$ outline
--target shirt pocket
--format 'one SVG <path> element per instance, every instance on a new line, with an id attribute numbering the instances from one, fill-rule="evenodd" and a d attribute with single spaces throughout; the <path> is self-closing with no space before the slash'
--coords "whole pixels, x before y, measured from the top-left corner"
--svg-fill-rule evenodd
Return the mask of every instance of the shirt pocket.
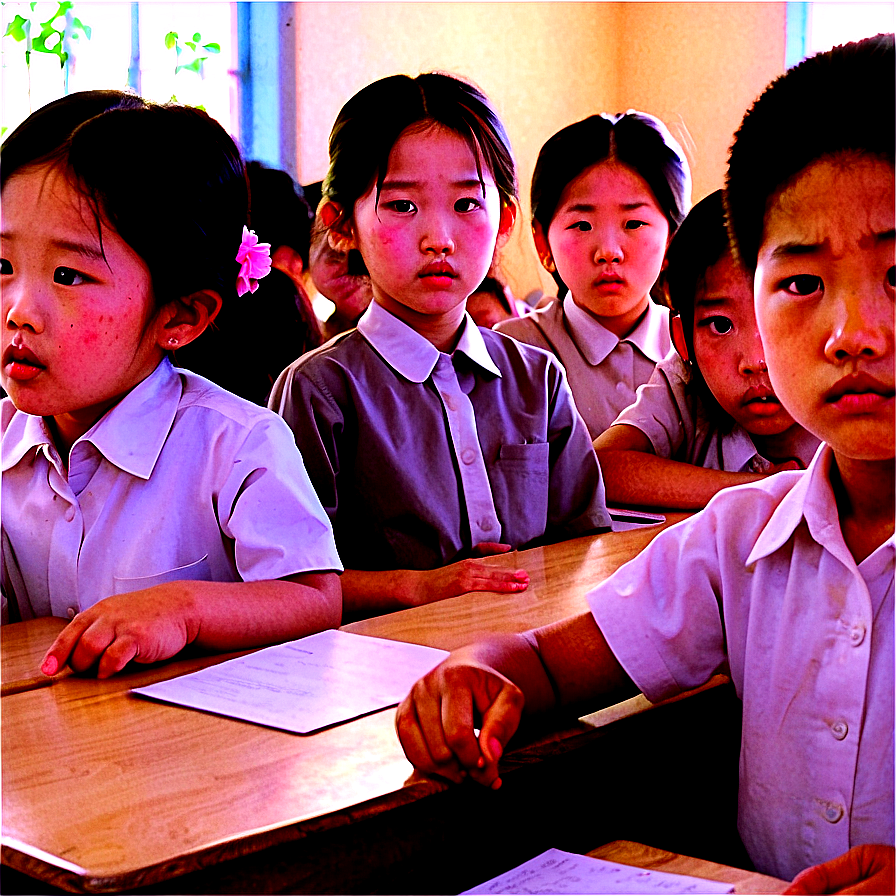
<path id="1" fill-rule="evenodd" d="M 516 548 L 544 535 L 547 524 L 550 475 L 550 445 L 546 443 L 500 445 L 498 456 L 491 469 L 490 476 L 497 513 L 502 524 L 502 540 Z"/>
<path id="2" fill-rule="evenodd" d="M 203 581 L 212 581 L 211 569 L 207 554 L 201 558 L 188 564 L 155 574 L 133 577 L 113 576 L 114 586 L 114 594 L 123 594 L 150 588 L 158 585 L 180 580 Z"/>

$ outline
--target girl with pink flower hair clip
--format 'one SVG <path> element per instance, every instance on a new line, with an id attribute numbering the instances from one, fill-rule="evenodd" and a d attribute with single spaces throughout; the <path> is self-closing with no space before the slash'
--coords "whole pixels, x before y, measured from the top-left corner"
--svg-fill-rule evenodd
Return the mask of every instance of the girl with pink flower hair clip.
<path id="1" fill-rule="evenodd" d="M 174 105 L 154 105 L 115 90 L 74 94 L 38 110 L 6 139 L 0 151 L 2 195 L 2 388 L 2 462 L 3 484 L 2 571 L 3 622 L 52 615 L 72 619 L 46 654 L 40 670 L 52 676 L 65 666 L 107 677 L 130 664 L 167 660 L 189 645 L 212 651 L 232 650 L 294 638 L 338 624 L 341 618 L 340 565 L 329 520 L 317 498 L 288 426 L 277 416 L 172 363 L 172 351 L 199 339 L 223 306 L 254 290 L 271 269 L 270 248 L 248 228 L 248 189 L 243 161 L 231 137 L 202 110 Z"/>

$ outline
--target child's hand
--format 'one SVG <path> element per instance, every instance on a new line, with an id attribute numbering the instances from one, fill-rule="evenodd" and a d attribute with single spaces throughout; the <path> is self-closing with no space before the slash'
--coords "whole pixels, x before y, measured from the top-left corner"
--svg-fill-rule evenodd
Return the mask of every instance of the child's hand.
<path id="1" fill-rule="evenodd" d="M 806 869 L 797 875 L 790 887 L 785 890 L 784 894 L 820 894 L 837 893 L 860 894 L 893 894 L 896 887 L 896 866 L 893 846 L 870 844 L 855 847 L 835 859 Z"/>
<path id="2" fill-rule="evenodd" d="M 804 465 L 797 459 L 791 459 L 778 463 L 770 463 L 768 471 L 768 476 L 783 471 L 801 470 L 805 469 Z"/>
<path id="3" fill-rule="evenodd" d="M 501 784 L 497 766 L 507 742 L 518 726 L 524 703 L 522 691 L 508 679 L 487 665 L 456 658 L 453 655 L 416 683 L 396 712 L 396 730 L 405 753 L 414 766 L 424 772 L 437 774 L 457 782 L 467 777 L 496 790 Z M 477 715 L 482 718 L 481 729 L 477 740 L 474 726 Z"/>
<path id="4" fill-rule="evenodd" d="M 97 678 L 106 678 L 121 670 L 129 662 L 152 663 L 172 657 L 195 639 L 198 633 L 198 625 L 190 619 L 188 607 L 192 606 L 183 583 L 175 582 L 145 590 L 106 598 L 76 616 L 58 636 L 44 658 L 40 671 L 47 675 L 54 675 L 67 663 L 74 671 L 83 672 L 97 665 Z"/>
<path id="5" fill-rule="evenodd" d="M 416 580 L 412 598 L 412 605 L 421 605 L 473 591 L 522 592 L 529 586 L 529 575 L 524 569 L 512 570 L 486 563 L 471 558 L 431 570 L 421 571 L 414 574 Z M 473 549 L 475 556 L 486 556 L 511 550 L 510 546 L 487 543 L 482 543 Z"/>

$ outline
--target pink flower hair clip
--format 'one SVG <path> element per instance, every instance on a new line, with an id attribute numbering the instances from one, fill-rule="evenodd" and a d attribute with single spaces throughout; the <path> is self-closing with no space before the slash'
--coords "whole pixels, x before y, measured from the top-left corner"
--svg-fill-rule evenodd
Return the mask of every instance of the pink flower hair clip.
<path id="1" fill-rule="evenodd" d="M 250 230 L 244 224 L 242 238 L 235 260 L 240 263 L 240 268 L 237 278 L 237 295 L 242 296 L 248 292 L 255 292 L 258 286 L 258 281 L 269 274 L 272 266 L 271 257 L 271 247 L 269 243 L 260 243 L 254 231 Z"/>

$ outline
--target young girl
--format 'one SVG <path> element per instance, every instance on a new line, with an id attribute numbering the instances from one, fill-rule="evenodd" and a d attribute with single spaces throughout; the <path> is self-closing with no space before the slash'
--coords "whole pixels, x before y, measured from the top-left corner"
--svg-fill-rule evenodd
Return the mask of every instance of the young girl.
<path id="1" fill-rule="evenodd" d="M 243 165 L 234 143 L 219 125 L 198 109 L 150 105 L 133 96 L 108 92 L 68 96 L 34 114 L 5 140 L 0 157 L 2 181 L 2 384 L 9 397 L 2 401 L 2 538 L 4 615 L 12 620 L 52 614 L 73 619 L 49 649 L 41 669 L 50 676 L 65 664 L 106 677 L 129 663 L 168 659 L 190 643 L 218 652 L 292 638 L 338 624 L 340 618 L 339 563 L 329 522 L 314 493 L 289 430 L 278 417 L 170 364 L 168 353 L 200 336 L 221 306 L 255 284 L 270 263 L 245 227 L 248 199 Z M 264 340 L 256 331 L 249 350 L 255 352 Z"/>
<path id="2" fill-rule="evenodd" d="M 270 404 L 291 424 L 315 487 L 332 520 L 345 570 L 342 580 L 346 614 L 358 615 L 431 601 L 472 590 L 520 591 L 529 583 L 525 571 L 495 567 L 470 558 L 609 527 L 600 474 L 588 433 L 574 406 L 559 364 L 551 356 L 474 325 L 464 309 L 467 297 L 479 286 L 515 219 L 516 180 L 507 135 L 485 97 L 473 86 L 445 74 L 388 77 L 364 88 L 341 110 L 330 137 L 330 166 L 319 216 L 328 225 L 330 241 L 338 252 L 358 251 L 370 276 L 374 299 L 356 329 L 298 360 L 276 382 Z"/>
<path id="3" fill-rule="evenodd" d="M 721 668 L 728 672 L 743 703 L 738 828 L 757 870 L 789 880 L 803 870 L 789 892 L 893 893 L 894 881 L 894 330 L 894 36 L 882 35 L 810 58 L 774 81 L 746 115 L 731 150 L 727 182 L 730 223 L 740 259 L 755 276 L 756 313 L 775 393 L 793 417 L 825 442 L 806 471 L 786 472 L 719 493 L 704 511 L 658 535 L 652 544 L 588 596 L 591 612 L 524 634 L 498 638 L 460 650 L 416 685 L 398 712 L 398 734 L 411 761 L 422 770 L 499 786 L 498 761 L 522 714 L 564 703 L 605 702 L 640 689 L 653 701 L 698 686 Z"/>
<path id="4" fill-rule="evenodd" d="M 771 387 L 753 305 L 752 280 L 732 256 L 725 228 L 721 190 L 697 203 L 672 239 L 661 279 L 672 310 L 672 336 L 676 349 L 660 362 L 649 381 L 638 388 L 637 399 L 594 444 L 606 479 L 608 499 L 612 502 L 693 509 L 703 507 L 720 488 L 755 480 L 780 470 L 806 468 L 818 445 L 818 439 L 798 425 L 780 403 Z"/>
<path id="5" fill-rule="evenodd" d="M 636 387 L 648 380 L 656 365 L 670 350 L 668 310 L 651 301 L 650 292 L 660 272 L 669 239 L 686 215 L 690 198 L 690 173 L 681 149 L 660 121 L 643 113 L 631 111 L 621 115 L 595 115 L 567 127 L 550 138 L 540 152 L 533 177 L 531 196 L 534 240 L 541 262 L 558 283 L 560 298 L 521 318 L 496 325 L 498 330 L 554 353 L 565 367 L 576 403 L 594 439 L 634 400 Z"/>

